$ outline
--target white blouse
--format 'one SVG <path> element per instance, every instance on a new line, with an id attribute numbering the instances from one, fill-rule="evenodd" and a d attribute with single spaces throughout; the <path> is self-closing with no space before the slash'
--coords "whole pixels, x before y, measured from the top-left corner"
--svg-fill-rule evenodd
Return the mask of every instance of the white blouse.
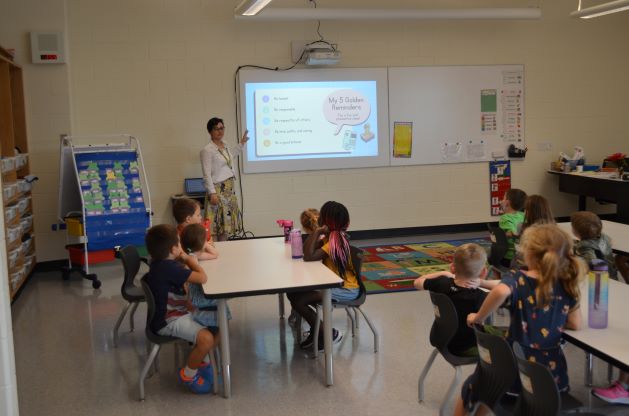
<path id="1" fill-rule="evenodd" d="M 238 145 L 234 147 L 225 146 L 222 150 L 213 142 L 211 141 L 201 150 L 200 155 L 205 187 L 209 194 L 216 193 L 215 185 L 237 175 L 235 170 L 236 166 L 236 157 L 242 153 L 243 145 Z"/>

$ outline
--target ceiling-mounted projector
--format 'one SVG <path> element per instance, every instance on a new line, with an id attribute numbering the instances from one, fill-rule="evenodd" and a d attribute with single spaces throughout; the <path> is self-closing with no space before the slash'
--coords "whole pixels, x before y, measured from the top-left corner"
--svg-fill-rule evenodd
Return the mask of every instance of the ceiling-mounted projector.
<path id="1" fill-rule="evenodd" d="M 340 60 L 341 56 L 341 52 L 337 50 L 329 48 L 312 48 L 305 51 L 304 64 L 314 66 L 337 65 Z"/>

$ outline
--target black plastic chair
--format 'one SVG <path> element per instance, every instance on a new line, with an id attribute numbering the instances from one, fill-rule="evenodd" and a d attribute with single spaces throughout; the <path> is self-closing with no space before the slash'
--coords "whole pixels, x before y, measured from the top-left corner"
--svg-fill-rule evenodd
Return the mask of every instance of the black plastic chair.
<path id="1" fill-rule="evenodd" d="M 498 226 L 488 223 L 487 226 L 490 234 L 490 238 L 492 242 L 490 252 L 488 258 L 488 262 L 495 271 L 500 275 L 510 270 L 501 264 L 508 249 L 508 240 L 505 231 Z"/>
<path id="2" fill-rule="evenodd" d="M 358 312 L 360 312 L 369 326 L 374 336 L 374 353 L 378 352 L 379 342 L 379 335 L 375 327 L 361 308 L 361 306 L 365 303 L 367 294 L 364 284 L 361 277 L 363 252 L 362 250 L 353 246 L 350 246 L 351 259 L 359 286 L 359 294 L 356 299 L 349 301 L 332 301 L 333 308 L 341 308 L 345 310 L 351 322 L 352 328 L 352 336 L 355 336 L 355 331 L 358 327 Z M 322 305 L 316 305 L 317 311 L 317 319 L 314 330 L 313 349 L 315 356 L 318 354 L 318 347 L 320 324 L 322 316 Z M 351 315 L 353 311 L 354 316 Z"/>
<path id="3" fill-rule="evenodd" d="M 435 317 L 430 334 L 430 342 L 434 349 L 428 359 L 419 377 L 418 384 L 418 399 L 420 403 L 424 401 L 424 381 L 438 353 L 455 369 L 455 375 L 443 399 L 439 413 L 441 415 L 445 415 L 446 408 L 453 398 L 455 391 L 461 380 L 461 367 L 465 365 L 472 365 L 477 363 L 478 357 L 465 357 L 454 355 L 448 350 L 448 346 L 458 329 L 459 321 L 456 309 L 450 298 L 444 294 L 431 292 L 430 295 L 433 306 Z"/>
<path id="4" fill-rule="evenodd" d="M 141 279 L 142 289 L 146 298 L 147 306 L 147 317 L 145 331 L 146 338 L 149 343 L 153 345 L 148 355 L 147 360 L 141 372 L 139 382 L 140 400 L 145 401 L 145 395 L 144 382 L 151 367 L 155 364 L 155 370 L 157 373 L 157 357 L 162 345 L 177 342 L 184 342 L 186 341 L 175 337 L 159 335 L 151 330 L 150 324 L 153 319 L 155 312 L 155 300 L 147 281 L 147 273 Z M 218 391 L 218 367 L 217 362 L 221 362 L 217 357 L 218 349 L 216 347 L 209 355 L 214 375 L 213 391 L 216 395 Z"/>
<path id="5" fill-rule="evenodd" d="M 140 302 L 145 302 L 145 297 L 142 288 L 136 286 L 134 280 L 140 269 L 140 265 L 143 260 L 146 264 L 146 259 L 141 258 L 135 246 L 127 246 L 117 251 L 117 254 L 120 258 L 122 262 L 124 271 L 124 277 L 121 288 L 121 295 L 128 303 L 123 309 L 116 322 L 113 332 L 113 346 L 118 348 L 118 332 L 121 324 L 130 307 L 131 311 L 129 316 L 130 332 L 134 332 L 134 315 Z"/>
<path id="6" fill-rule="evenodd" d="M 477 369 L 478 375 L 477 383 L 474 387 L 478 398 L 478 402 L 475 409 L 472 413 L 473 415 L 481 404 L 491 409 L 496 413 L 501 413 L 498 404 L 501 399 L 509 388 L 514 385 L 518 372 L 515 356 L 507 341 L 502 337 L 485 333 L 476 328 L 475 331 L 479 353 L 479 365 Z"/>
<path id="7" fill-rule="evenodd" d="M 557 386 L 550 371 L 546 366 L 518 357 L 517 360 L 522 387 L 518 405 L 515 410 L 515 416 L 552 416 L 560 414 L 566 414 L 565 411 L 577 409 L 582 406 L 582 403 L 568 393 L 559 393 Z M 586 416 L 594 416 L 601 414 L 586 412 L 579 412 L 575 414 Z"/>

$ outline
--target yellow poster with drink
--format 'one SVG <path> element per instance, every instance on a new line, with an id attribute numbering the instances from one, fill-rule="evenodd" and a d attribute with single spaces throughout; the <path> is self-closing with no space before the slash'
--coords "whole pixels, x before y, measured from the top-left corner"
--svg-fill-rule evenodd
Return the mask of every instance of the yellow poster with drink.
<path id="1" fill-rule="evenodd" d="M 410 158 L 412 154 L 412 122 L 394 122 L 393 149 L 393 157 L 398 158 Z"/>

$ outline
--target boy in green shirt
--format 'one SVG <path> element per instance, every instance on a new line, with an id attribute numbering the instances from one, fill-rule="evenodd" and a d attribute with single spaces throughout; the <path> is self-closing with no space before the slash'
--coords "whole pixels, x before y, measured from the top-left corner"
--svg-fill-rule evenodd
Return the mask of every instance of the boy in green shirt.
<path id="1" fill-rule="evenodd" d="M 503 266 L 510 267 L 513 258 L 515 254 L 515 243 L 518 239 L 521 228 L 524 221 L 524 211 L 523 211 L 527 196 L 525 192 L 519 189 L 513 188 L 506 192 L 502 201 L 501 206 L 504 213 L 499 220 L 499 227 L 504 230 L 508 241 L 508 249 L 502 261 Z"/>

